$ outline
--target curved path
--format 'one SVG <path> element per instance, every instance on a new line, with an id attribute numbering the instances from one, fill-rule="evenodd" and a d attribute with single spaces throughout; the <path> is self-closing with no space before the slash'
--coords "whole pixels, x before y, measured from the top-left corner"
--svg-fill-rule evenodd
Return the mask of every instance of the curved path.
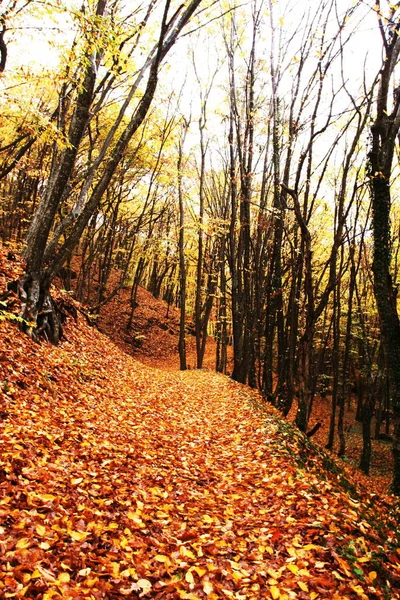
<path id="1" fill-rule="evenodd" d="M 5 332 L 6 351 L 11 358 L 6 401 L 7 417 L 1 429 L 0 492 L 0 597 L 48 599 L 52 598 L 129 599 L 143 598 L 216 600 L 220 598 L 248 599 L 269 598 L 286 600 L 327 598 L 337 600 L 384 598 L 383 588 L 389 579 L 388 597 L 399 598 L 392 575 L 384 565 L 383 540 L 374 529 L 367 504 L 350 498 L 314 457 L 316 468 L 308 472 L 301 467 L 298 440 L 273 409 L 260 410 L 258 394 L 216 373 L 202 371 L 168 372 L 147 368 L 120 352 L 109 340 L 82 324 L 67 331 L 68 340 L 59 348 L 35 345 L 22 335 L 17 343 Z"/>

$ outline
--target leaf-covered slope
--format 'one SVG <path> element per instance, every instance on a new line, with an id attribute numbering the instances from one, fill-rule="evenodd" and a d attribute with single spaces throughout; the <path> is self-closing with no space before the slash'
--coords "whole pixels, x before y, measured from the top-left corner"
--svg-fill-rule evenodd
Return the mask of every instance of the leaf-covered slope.
<path id="1" fill-rule="evenodd" d="M 137 303 L 131 329 L 127 329 L 131 310 L 130 289 L 122 288 L 110 301 L 101 308 L 98 323 L 99 329 L 106 334 L 122 349 L 148 365 L 175 370 L 179 369 L 178 341 L 179 337 L 179 310 L 174 306 L 170 306 L 161 299 L 157 299 L 147 290 L 139 286 L 136 299 Z M 194 327 L 191 322 L 187 322 L 186 333 L 186 340 L 187 360 L 189 365 L 194 366 L 196 362 Z M 215 368 L 215 341 L 209 336 L 207 344 L 204 366 L 213 369 Z"/>
<path id="2" fill-rule="evenodd" d="M 122 352 L 110 340 L 81 321 L 67 323 L 65 340 L 58 348 L 34 343 L 6 320 L 0 320 L 0 378 L 2 394 L 0 408 L 0 597 L 45 600 L 52 598 L 169 598 L 306 599 L 399 598 L 400 560 L 394 528 L 393 500 L 355 491 L 323 453 L 314 449 L 297 431 L 280 420 L 275 410 L 263 406 L 257 393 L 216 374 L 200 371 L 166 372 L 148 368 Z"/>
<path id="3" fill-rule="evenodd" d="M 394 536 L 378 514 L 386 507 L 378 498 L 372 513 L 369 498 L 354 500 L 336 483 L 337 475 L 327 476 L 317 455 L 311 458 L 312 470 L 305 470 L 299 461 L 300 446 L 295 434 L 283 426 L 273 411 L 262 414 L 254 408 L 257 395 L 219 375 L 204 372 L 168 373 L 149 369 L 118 350 L 109 340 L 83 323 L 67 326 L 67 340 L 58 348 L 35 344 L 8 323 L 2 321 L 1 379 L 2 383 L 0 485 L 0 596 L 6 598 L 212 598 L 398 598 L 400 555 L 393 546 Z M 374 511 L 377 522 L 370 522 Z"/>

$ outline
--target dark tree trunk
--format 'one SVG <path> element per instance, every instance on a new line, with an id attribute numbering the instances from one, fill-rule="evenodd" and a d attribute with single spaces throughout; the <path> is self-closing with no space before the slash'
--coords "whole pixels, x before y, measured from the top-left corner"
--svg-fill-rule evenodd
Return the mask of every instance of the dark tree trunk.
<path id="1" fill-rule="evenodd" d="M 394 95 L 394 107 L 390 113 L 390 104 L 392 100 L 392 83 L 395 67 L 398 62 L 400 51 L 399 23 L 395 22 L 399 6 L 395 5 L 392 12 L 391 19 L 395 26 L 388 29 L 381 11 L 376 12 L 384 48 L 384 61 L 379 76 L 379 84 L 376 105 L 376 118 L 371 128 L 372 138 L 372 146 L 369 156 L 369 169 L 372 203 L 372 215 L 374 250 L 373 261 L 374 291 L 379 315 L 381 331 L 389 375 L 392 401 L 396 420 L 400 419 L 400 326 L 396 303 L 397 291 L 393 284 L 391 273 L 391 239 L 390 216 L 391 201 L 390 180 L 396 141 L 400 126 L 400 97 L 398 90 Z M 400 428 L 396 426 L 393 453 L 395 464 L 392 491 L 400 496 L 400 455 L 398 451 L 400 444 L 399 434 Z"/>
<path id="2" fill-rule="evenodd" d="M 362 422 L 363 444 L 362 454 L 360 462 L 360 468 L 365 474 L 369 474 L 372 453 L 371 434 L 371 423 L 373 415 L 375 403 L 374 392 L 372 389 L 373 386 L 371 381 L 371 386 L 369 390 L 367 399 L 364 403 L 362 413 Z"/>

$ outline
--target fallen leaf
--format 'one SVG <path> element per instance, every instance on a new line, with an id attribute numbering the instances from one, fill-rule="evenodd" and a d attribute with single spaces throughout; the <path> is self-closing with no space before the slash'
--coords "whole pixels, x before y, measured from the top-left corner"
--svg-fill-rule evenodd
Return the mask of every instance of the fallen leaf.
<path id="1" fill-rule="evenodd" d="M 273 599 L 274 600 L 278 600 L 281 596 L 281 594 L 279 588 L 276 586 L 274 585 L 270 587 L 269 590 Z"/>
<path id="2" fill-rule="evenodd" d="M 211 582 L 207 580 L 203 584 L 203 590 L 206 595 L 210 595 L 213 591 L 213 586 Z"/>

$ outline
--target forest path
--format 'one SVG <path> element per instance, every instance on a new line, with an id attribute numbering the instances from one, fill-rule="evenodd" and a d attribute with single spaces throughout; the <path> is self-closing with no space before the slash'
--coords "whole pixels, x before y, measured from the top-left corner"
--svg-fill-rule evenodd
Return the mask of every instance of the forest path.
<path id="1" fill-rule="evenodd" d="M 389 505 L 368 493 L 354 501 L 338 483 L 337 477 L 326 471 L 316 453 L 308 456 L 307 470 L 298 461 L 307 458 L 303 438 L 280 419 L 277 410 L 263 405 L 257 392 L 214 372 L 194 370 L 172 372 L 147 367 L 120 351 L 110 340 L 81 321 L 68 326 L 65 341 L 57 348 L 44 344 L 38 346 L 4 320 L 0 325 L 3 344 L 0 377 L 3 384 L 0 429 L 0 597 L 48 600 L 62 598 L 117 600 L 142 598 L 208 600 L 231 598 L 239 600 L 275 599 L 290 600 L 397 598 L 397 553 L 386 549 L 386 540 L 394 537 L 385 525 L 379 533 L 373 519 L 386 520 Z M 389 597 L 383 590 L 389 585 Z"/>
<path id="2" fill-rule="evenodd" d="M 319 545 L 323 527 L 327 518 L 327 502 L 313 496 L 317 485 L 321 493 L 330 491 L 331 485 L 310 474 L 305 482 L 286 449 L 276 443 L 277 420 L 254 411 L 255 393 L 218 374 L 204 371 L 160 372 L 145 389 L 152 399 L 151 407 L 135 398 L 135 455 L 133 479 L 138 489 L 136 513 L 148 544 L 151 540 L 152 551 L 142 563 L 147 569 L 141 576 L 161 576 L 161 581 L 153 585 L 153 595 L 158 590 L 161 598 L 175 597 L 190 598 L 295 598 L 304 593 L 310 598 L 318 597 L 309 588 L 311 574 L 306 567 L 311 563 L 319 563 L 313 583 L 328 594 L 341 583 L 332 575 L 322 575 L 330 551 Z M 343 519 L 350 507 L 341 506 Z M 170 582 L 166 585 L 167 574 Z"/>

